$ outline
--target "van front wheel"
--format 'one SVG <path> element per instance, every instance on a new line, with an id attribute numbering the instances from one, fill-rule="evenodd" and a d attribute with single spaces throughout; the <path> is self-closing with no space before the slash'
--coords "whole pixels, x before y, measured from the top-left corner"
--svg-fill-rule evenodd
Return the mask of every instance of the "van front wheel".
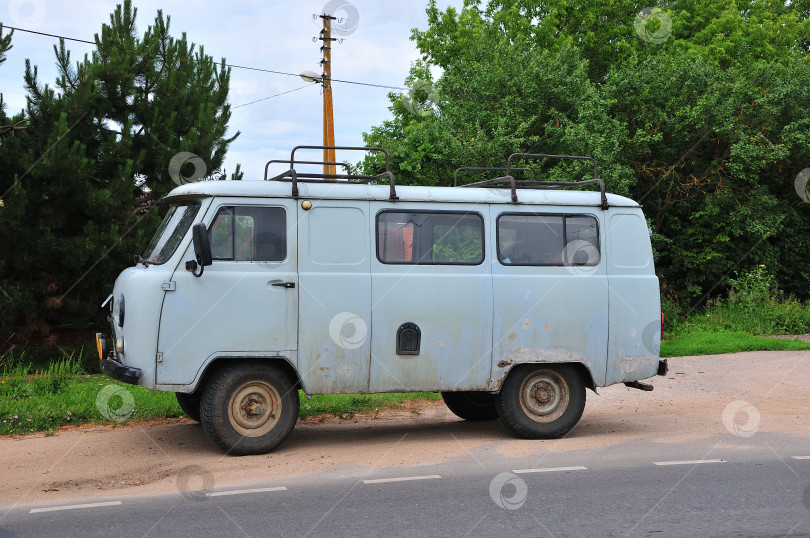
<path id="1" fill-rule="evenodd" d="M 270 364 L 251 362 L 240 362 L 220 369 L 208 382 L 203 392 L 201 406 L 201 421 L 208 436 L 229 453 L 236 455 L 261 454 L 269 452 L 284 441 L 293 430 L 299 413 L 299 395 L 294 383 L 285 373 Z"/>
<path id="2" fill-rule="evenodd" d="M 485 421 L 496 420 L 498 417 L 495 407 L 492 395 L 488 392 L 476 391 L 461 391 L 457 392 L 442 392 L 441 395 L 446 405 L 452 413 L 461 418 L 468 421 Z"/>
<path id="3" fill-rule="evenodd" d="M 522 366 L 509 374 L 500 392 L 495 398 L 495 407 L 503 423 L 516 434 L 524 438 L 537 439 L 559 438 L 568 433 L 578 422 L 584 409 L 586 397 L 584 382 L 581 375 L 572 365 L 559 364 Z"/>

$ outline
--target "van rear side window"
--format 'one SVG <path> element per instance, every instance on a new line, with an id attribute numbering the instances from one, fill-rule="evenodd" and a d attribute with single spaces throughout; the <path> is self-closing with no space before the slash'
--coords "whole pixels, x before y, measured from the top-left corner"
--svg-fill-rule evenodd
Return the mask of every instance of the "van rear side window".
<path id="1" fill-rule="evenodd" d="M 286 257 L 286 217 L 284 208 L 276 207 L 260 207 L 237 206 L 220 208 L 209 230 L 209 236 L 211 244 L 212 258 L 216 260 L 249 261 L 283 261 Z"/>
<path id="2" fill-rule="evenodd" d="M 484 230 L 483 217 L 477 213 L 455 212 L 402 212 L 387 211 L 377 214 L 377 257 L 383 263 L 392 264 L 457 265 L 478 265 L 484 261 Z"/>
<path id="3" fill-rule="evenodd" d="M 497 221 L 498 251 L 499 261 L 505 265 L 532 265 L 545 266 L 598 265 L 600 257 L 599 253 L 598 224 L 596 218 L 585 215 L 502 214 Z"/>

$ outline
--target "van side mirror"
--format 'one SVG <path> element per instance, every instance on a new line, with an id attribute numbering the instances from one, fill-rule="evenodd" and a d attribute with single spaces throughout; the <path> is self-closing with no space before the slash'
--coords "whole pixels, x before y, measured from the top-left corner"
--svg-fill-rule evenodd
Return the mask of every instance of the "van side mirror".
<path id="1" fill-rule="evenodd" d="M 191 260 L 186 262 L 186 269 L 191 270 L 195 277 L 199 277 L 203 275 L 204 267 L 212 264 L 212 258 L 210 244 L 207 229 L 204 223 L 195 223 L 192 228 L 192 236 L 193 244 L 196 260 Z M 199 265 L 200 269 L 199 274 L 195 271 Z"/>

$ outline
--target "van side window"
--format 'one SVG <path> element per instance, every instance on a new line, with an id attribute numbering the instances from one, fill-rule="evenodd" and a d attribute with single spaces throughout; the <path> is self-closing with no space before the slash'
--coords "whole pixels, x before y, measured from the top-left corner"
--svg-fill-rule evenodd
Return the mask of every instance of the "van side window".
<path id="1" fill-rule="evenodd" d="M 377 256 L 382 263 L 395 264 L 478 265 L 484 261 L 484 229 L 482 216 L 476 213 L 454 212 L 405 212 L 385 211 L 377 214 Z"/>
<path id="2" fill-rule="evenodd" d="M 235 206 L 220 208 L 209 229 L 209 237 L 211 244 L 212 257 L 216 260 L 249 261 L 283 261 L 286 257 L 286 216 L 284 208 L 276 207 Z"/>
<path id="3" fill-rule="evenodd" d="M 527 265 L 550 266 L 579 265 L 597 265 L 599 261 L 598 223 L 595 217 L 584 215 L 545 215 L 525 214 L 502 214 L 497 220 L 498 254 L 499 261 L 505 265 Z"/>

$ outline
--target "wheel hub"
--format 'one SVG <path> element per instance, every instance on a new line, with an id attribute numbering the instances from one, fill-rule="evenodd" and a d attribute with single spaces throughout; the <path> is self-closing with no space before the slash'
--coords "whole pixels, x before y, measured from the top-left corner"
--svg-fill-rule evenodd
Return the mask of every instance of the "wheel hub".
<path id="1" fill-rule="evenodd" d="M 251 395 L 249 401 L 245 404 L 241 405 L 240 407 L 246 414 L 249 418 L 260 415 L 264 412 L 263 401 L 260 396 L 256 395 Z"/>
<path id="2" fill-rule="evenodd" d="M 231 424 L 238 433 L 247 437 L 258 437 L 270 431 L 279 420 L 281 409 L 281 396 L 273 386 L 260 381 L 253 381 L 245 384 L 234 392 L 229 411 L 229 419 Z"/>
<path id="3" fill-rule="evenodd" d="M 523 382 L 520 392 L 520 403 L 529 418 L 538 422 L 551 422 L 560 416 L 568 406 L 569 398 L 567 386 L 558 373 L 550 370 L 540 370 L 530 376 Z"/>
<path id="4" fill-rule="evenodd" d="M 541 382 L 534 385 L 531 392 L 531 397 L 535 400 L 541 405 L 546 405 L 553 399 L 554 395 L 554 388 L 550 386 L 546 383 Z"/>

